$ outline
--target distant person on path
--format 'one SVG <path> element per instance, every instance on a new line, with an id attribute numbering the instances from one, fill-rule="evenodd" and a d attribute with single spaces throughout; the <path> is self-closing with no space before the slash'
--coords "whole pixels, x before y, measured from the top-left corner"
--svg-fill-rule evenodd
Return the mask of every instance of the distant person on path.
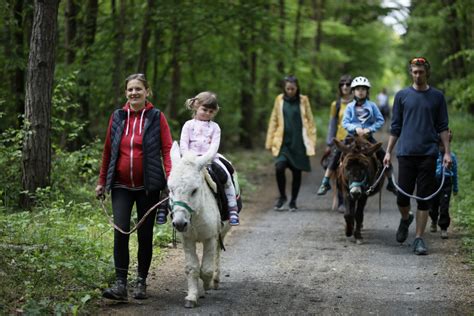
<path id="1" fill-rule="evenodd" d="M 440 228 L 441 232 L 441 238 L 446 239 L 448 238 L 447 230 L 450 224 L 450 220 L 449 209 L 451 194 L 457 195 L 458 191 L 457 159 L 455 154 L 451 151 L 452 167 L 451 169 L 444 169 L 443 167 L 443 158 L 445 150 L 441 142 L 440 143 L 440 149 L 436 163 L 436 176 L 438 187 L 441 183 L 443 174 L 443 168 L 445 178 L 443 186 L 441 190 L 433 200 L 432 206 L 429 212 L 431 219 L 431 232 L 437 232 L 437 224 Z M 449 141 L 450 143 L 452 140 L 452 131 L 448 129 Z"/>
<path id="2" fill-rule="evenodd" d="M 114 111 L 110 118 L 102 156 L 102 162 L 98 184 L 95 190 L 97 197 L 102 198 L 106 191 L 111 192 L 114 223 L 124 231 L 130 231 L 130 225 L 132 209 L 135 203 L 139 221 L 149 209 L 159 201 L 160 193 L 166 186 L 166 181 L 171 169 L 170 151 L 172 142 L 169 126 L 163 113 L 152 105 L 146 98 L 152 94 L 148 83 L 143 74 L 133 74 L 125 79 L 125 95 L 128 101 L 122 108 Z M 137 283 L 133 295 L 135 299 L 147 299 L 146 288 L 146 280 L 151 262 L 153 246 L 153 230 L 156 212 L 152 211 L 137 231 L 138 237 L 138 272 Z M 129 262 L 129 236 L 114 229 L 114 256 L 116 280 L 114 285 L 103 292 L 105 298 L 116 300 L 127 300 L 127 282 Z"/>
<path id="3" fill-rule="evenodd" d="M 452 161 L 449 143 L 448 126 L 448 115 L 446 102 L 442 92 L 428 85 L 428 79 L 430 75 L 430 65 L 427 59 L 423 57 L 417 57 L 410 60 L 408 65 L 413 84 L 397 93 L 395 97 L 391 127 L 391 132 L 384 161 L 385 165 L 390 164 L 392 152 L 398 140 L 397 155 L 399 166 L 398 184 L 401 189 L 411 195 L 414 191 L 416 185 L 418 197 L 427 197 L 436 191 L 436 161 L 439 152 L 438 143 L 440 137 L 445 151 L 443 157 L 443 167 L 450 169 Z M 417 200 L 416 225 L 416 236 L 414 242 L 414 252 L 418 255 L 427 255 L 427 248 L 423 239 L 428 217 L 428 212 L 431 206 L 429 201 Z M 402 244 L 407 238 L 409 227 L 414 217 L 410 210 L 410 198 L 400 192 L 397 198 L 397 204 L 401 215 L 401 219 L 396 235 L 396 240 Z"/>
<path id="4" fill-rule="evenodd" d="M 376 99 L 379 109 L 382 114 L 387 125 L 389 124 L 390 116 L 390 112 L 389 99 L 387 93 L 387 89 L 384 87 L 381 92 L 377 95 Z"/>
<path id="5" fill-rule="evenodd" d="M 344 141 L 345 143 L 350 138 L 356 135 L 367 138 L 369 142 L 374 144 L 378 143 L 372 135 L 381 128 L 384 123 L 383 117 L 375 103 L 368 99 L 371 85 L 368 79 L 364 77 L 355 77 L 351 84 L 351 88 L 354 93 L 354 100 L 347 105 L 343 118 L 342 125 L 347 130 L 348 134 Z M 337 169 L 342 152 L 338 149 L 330 162 L 328 168 L 320 186 L 317 192 L 318 195 L 325 195 L 327 191 L 331 189 L 329 178 Z M 388 178 L 387 190 L 395 193 L 395 188 L 390 177 L 391 172 L 389 168 L 386 173 Z M 386 152 L 380 148 L 376 153 L 378 159 L 382 164 Z"/>
<path id="6" fill-rule="evenodd" d="M 200 93 L 194 97 L 186 100 L 185 105 L 193 114 L 193 119 L 187 121 L 182 127 L 180 141 L 180 148 L 183 155 L 189 152 L 199 155 L 204 155 L 208 152 L 212 152 L 214 156 L 213 163 L 217 164 L 227 176 L 227 181 L 225 184 L 225 193 L 228 202 L 229 220 L 229 224 L 233 226 L 239 225 L 240 222 L 239 217 L 235 190 L 231 175 L 224 164 L 220 159 L 221 155 L 218 154 L 221 138 L 221 130 L 219 126 L 213 119 L 219 110 L 219 106 L 217 101 L 217 97 L 213 92 L 206 91 Z"/>
<path id="7" fill-rule="evenodd" d="M 289 210 L 294 211 L 298 208 L 296 203 L 301 183 L 302 170 L 310 173 L 311 169 L 309 157 L 315 155 L 316 135 L 316 130 L 309 100 L 307 96 L 300 94 L 300 90 L 297 78 L 293 76 L 286 76 L 283 82 L 283 93 L 276 97 L 271 115 L 267 132 L 265 148 L 271 150 L 273 156 L 276 157 L 275 162 L 276 177 L 279 193 L 280 195 L 274 206 L 275 210 L 282 210 L 284 205 L 287 201 L 286 190 L 286 181 L 285 170 L 290 169 L 293 176 L 291 191 L 291 199 L 289 203 Z"/>
<path id="8" fill-rule="evenodd" d="M 346 74 L 340 77 L 338 84 L 338 96 L 337 100 L 333 101 L 330 107 L 329 123 L 326 142 L 326 147 L 323 159 L 326 163 L 323 167 L 326 169 L 324 176 L 329 178 L 330 174 L 329 163 L 335 154 L 337 150 L 334 144 L 334 139 L 341 141 L 343 141 L 347 135 L 347 130 L 342 125 L 343 116 L 347 105 L 353 100 L 353 96 L 351 88 L 352 77 Z M 337 206 L 342 213 L 344 206 L 344 204 L 342 192 L 338 191 L 337 196 L 338 201 Z"/>

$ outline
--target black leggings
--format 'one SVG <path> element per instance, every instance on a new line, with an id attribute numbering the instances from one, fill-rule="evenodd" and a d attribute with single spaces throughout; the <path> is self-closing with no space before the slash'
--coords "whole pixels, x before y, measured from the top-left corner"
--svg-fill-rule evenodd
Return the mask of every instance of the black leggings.
<path id="1" fill-rule="evenodd" d="M 280 161 L 275 164 L 276 172 L 276 178 L 280 195 L 281 196 L 286 198 L 286 191 L 285 193 L 286 185 L 286 180 L 285 171 L 288 167 L 291 170 L 293 178 L 292 184 L 291 197 L 291 201 L 296 201 L 299 191 L 301 185 L 301 181 L 302 171 L 293 167 L 291 164 L 286 161 Z"/>
<path id="2" fill-rule="evenodd" d="M 148 210 L 152 206 L 158 202 L 160 196 L 159 191 L 151 192 L 147 194 L 145 190 L 133 191 L 121 188 L 114 188 L 112 191 L 112 204 L 114 220 L 116 225 L 125 231 L 130 231 L 131 214 L 133 206 L 136 203 L 138 222 Z M 156 210 L 153 210 L 149 215 L 137 231 L 138 239 L 138 277 L 147 278 L 149 268 L 151 263 L 153 246 L 153 232 Z M 116 277 L 125 280 L 127 279 L 129 262 L 129 235 L 123 234 L 117 230 L 114 230 L 114 257 Z"/>

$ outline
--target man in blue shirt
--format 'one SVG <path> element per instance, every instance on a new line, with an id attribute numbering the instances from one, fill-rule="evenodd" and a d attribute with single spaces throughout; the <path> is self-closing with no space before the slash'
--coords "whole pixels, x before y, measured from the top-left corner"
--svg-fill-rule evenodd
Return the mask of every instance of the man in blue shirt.
<path id="1" fill-rule="evenodd" d="M 446 101 L 442 92 L 428 85 L 428 80 L 430 73 L 430 65 L 426 58 L 418 57 L 409 61 L 409 71 L 413 81 L 413 85 L 400 91 L 395 95 L 392 117 L 391 132 L 384 160 L 384 165 L 389 165 L 391 161 L 391 154 L 398 140 L 397 153 L 399 168 L 398 182 L 401 189 L 409 194 L 413 194 L 415 186 L 419 197 L 427 197 L 436 191 L 436 180 L 435 175 L 439 136 L 445 148 L 443 164 L 446 168 L 450 168 L 452 162 L 450 152 L 448 130 L 448 117 Z M 430 201 L 417 200 L 416 225 L 416 235 L 414 243 L 414 252 L 418 255 L 427 255 L 427 250 L 423 237 L 427 222 L 430 206 Z M 401 243 L 407 239 L 409 226 L 415 217 L 410 212 L 410 198 L 399 192 L 397 199 L 397 204 L 401 214 L 401 218 L 396 237 L 397 241 Z"/>

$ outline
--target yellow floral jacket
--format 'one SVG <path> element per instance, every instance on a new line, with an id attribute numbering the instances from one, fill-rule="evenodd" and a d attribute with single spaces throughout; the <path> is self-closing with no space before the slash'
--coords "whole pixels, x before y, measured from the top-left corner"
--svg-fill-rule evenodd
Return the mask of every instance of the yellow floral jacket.
<path id="1" fill-rule="evenodd" d="M 276 97 L 267 132 L 265 148 L 271 150 L 273 156 L 278 156 L 283 140 L 284 133 L 283 98 L 283 94 L 281 94 Z M 308 97 L 300 94 L 300 109 L 303 128 L 302 133 L 304 144 L 306 149 L 306 153 L 309 157 L 315 155 L 316 135 L 316 129 Z"/>

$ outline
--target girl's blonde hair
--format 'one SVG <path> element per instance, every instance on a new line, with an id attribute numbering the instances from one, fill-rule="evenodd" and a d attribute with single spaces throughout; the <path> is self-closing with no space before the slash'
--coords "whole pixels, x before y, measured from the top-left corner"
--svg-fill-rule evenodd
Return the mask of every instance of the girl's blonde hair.
<path id="1" fill-rule="evenodd" d="M 217 97 L 215 93 L 209 91 L 205 91 L 198 94 L 194 97 L 186 100 L 185 104 L 186 108 L 194 112 L 196 112 L 199 106 L 203 106 L 207 108 L 215 110 L 216 112 L 219 110 L 219 106 L 217 101 Z"/>

